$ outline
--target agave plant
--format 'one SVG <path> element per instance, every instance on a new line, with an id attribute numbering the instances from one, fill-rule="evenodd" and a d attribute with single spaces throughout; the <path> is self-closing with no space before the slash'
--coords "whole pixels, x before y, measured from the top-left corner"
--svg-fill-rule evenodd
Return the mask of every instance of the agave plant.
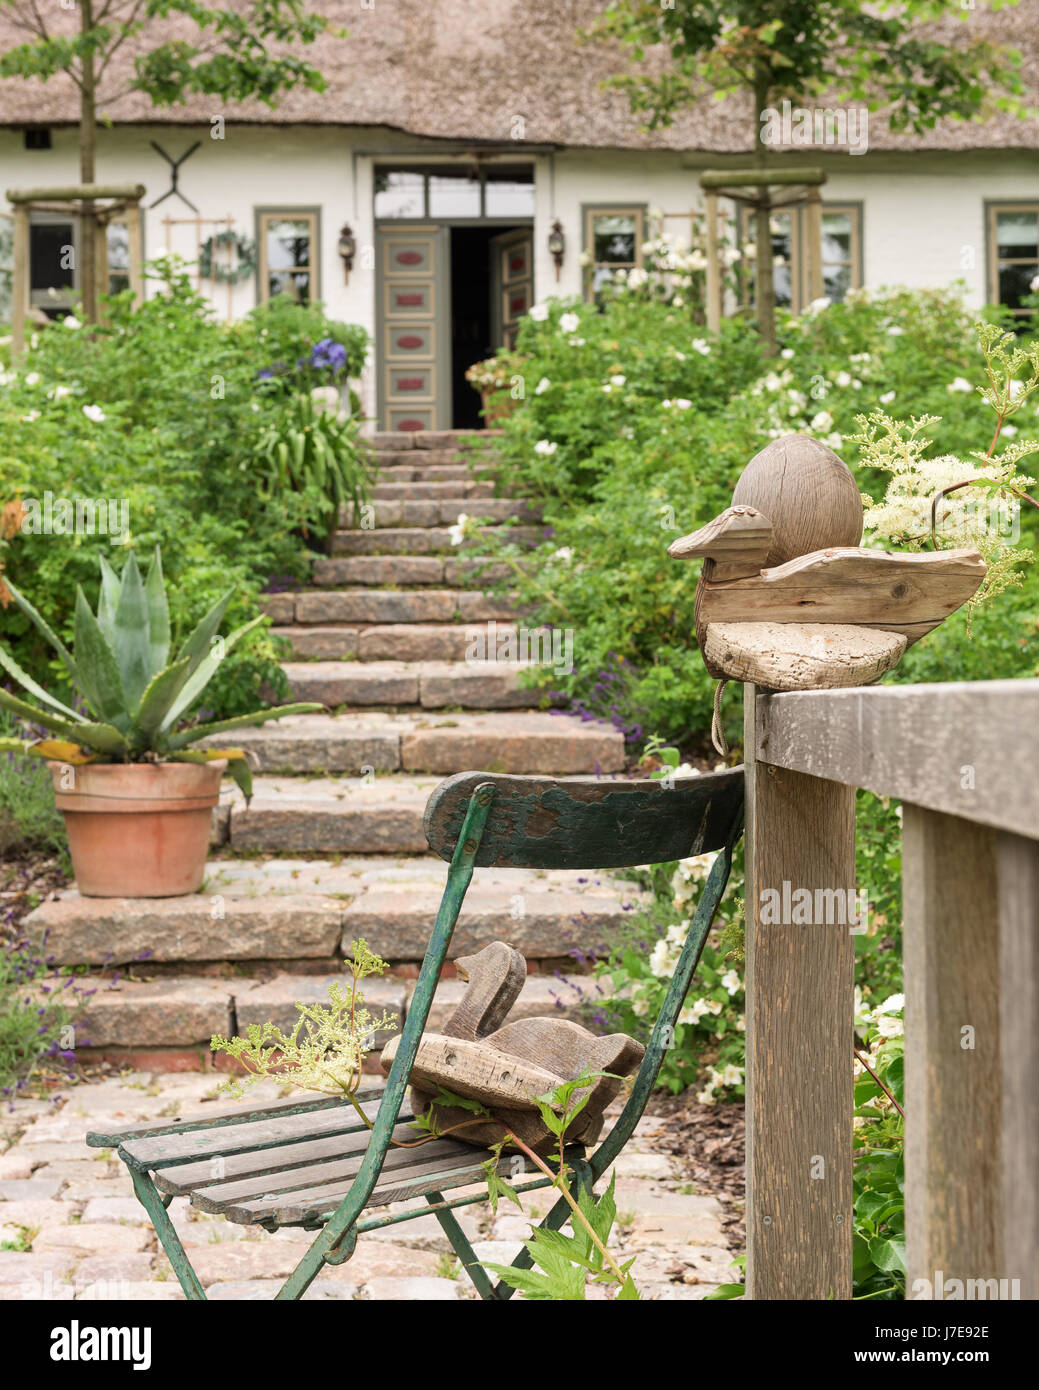
<path id="1" fill-rule="evenodd" d="M 96 762 L 203 762 L 228 758 L 230 773 L 248 797 L 251 793 L 251 773 L 242 750 L 190 747 L 215 734 L 323 708 L 313 703 L 289 704 L 214 722 L 177 728 L 197 703 L 225 655 L 264 619 L 258 616 L 222 640 L 217 632 L 235 590 L 231 589 L 207 612 L 170 662 L 170 619 L 158 546 L 144 579 L 132 550 L 120 577 L 101 554 L 101 586 L 96 615 L 78 586 L 74 619 L 74 654 L 65 645 L 31 603 L 8 581 L 8 589 L 16 604 L 57 651 L 89 714 L 83 713 L 49 694 L 0 645 L 0 666 L 39 704 L 35 705 L 0 688 L 0 705 L 29 723 L 49 729 L 56 737 L 34 740 L 0 739 L 0 751 L 21 753 L 76 764 Z"/>

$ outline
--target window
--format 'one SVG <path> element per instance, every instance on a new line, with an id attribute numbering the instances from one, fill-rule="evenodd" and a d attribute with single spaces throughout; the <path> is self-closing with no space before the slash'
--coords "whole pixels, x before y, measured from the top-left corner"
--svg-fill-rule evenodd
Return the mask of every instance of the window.
<path id="1" fill-rule="evenodd" d="M 275 295 L 285 292 L 302 304 L 319 298 L 318 264 L 319 252 L 319 215 L 317 210 L 271 210 L 257 211 L 259 302 L 265 302 Z"/>
<path id="2" fill-rule="evenodd" d="M 1007 307 L 1016 317 L 1029 317 L 1032 311 L 1022 303 L 1023 297 L 1030 293 L 1031 280 L 1039 273 L 1039 204 L 989 204 L 988 244 L 989 248 L 989 296 L 991 300 Z"/>
<path id="3" fill-rule="evenodd" d="M 485 219 L 518 220 L 532 219 L 534 215 L 534 174 L 532 165 L 470 163 L 465 165 L 444 164 L 422 168 L 376 168 L 374 180 L 374 213 L 377 221 L 433 218 L 445 221 Z"/>
<path id="4" fill-rule="evenodd" d="M 832 302 L 842 302 L 850 289 L 861 286 L 861 205 L 822 204 L 821 217 L 823 295 Z M 799 207 L 773 210 L 770 219 L 776 304 L 798 313 L 807 305 L 809 297 L 805 208 Z M 756 224 L 754 214 L 744 207 L 740 214 L 741 244 L 754 241 Z M 754 280 L 753 261 L 747 261 L 745 268 L 748 281 L 743 288 L 748 304 L 754 301 Z"/>
<path id="5" fill-rule="evenodd" d="M 588 265 L 586 294 L 588 298 L 598 300 L 605 284 L 620 270 L 629 270 L 642 265 L 642 246 L 646 239 L 645 230 L 646 209 L 642 206 L 584 206 L 584 249 Z"/>

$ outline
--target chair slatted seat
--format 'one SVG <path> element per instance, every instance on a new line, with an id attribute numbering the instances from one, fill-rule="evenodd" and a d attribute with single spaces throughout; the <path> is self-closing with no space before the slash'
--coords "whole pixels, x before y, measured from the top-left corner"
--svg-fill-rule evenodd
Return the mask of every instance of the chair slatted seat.
<path id="1" fill-rule="evenodd" d="M 644 1111 L 727 880 L 733 851 L 742 829 L 743 769 L 736 769 L 677 782 L 562 779 L 469 773 L 448 778 L 435 789 L 426 808 L 426 834 L 431 848 L 450 863 L 448 879 L 386 1086 L 359 1089 L 356 1106 L 341 1098 L 299 1096 L 90 1133 L 86 1142 L 93 1147 L 118 1149 L 188 1299 L 205 1299 L 205 1293 L 165 1208 L 176 1196 L 235 1223 L 320 1230 L 277 1298 L 299 1299 L 324 1266 L 350 1258 L 359 1232 L 434 1212 L 483 1299 L 507 1300 L 514 1290 L 500 1281 L 492 1285 L 452 1212 L 481 1198 L 480 1194 L 443 1195 L 484 1181 L 490 1151 L 447 1137 L 419 1141 L 407 1095 L 409 1076 L 474 866 L 597 868 L 635 866 L 718 850 L 633 1088 L 620 1116 L 590 1155 L 580 1144 L 567 1149 L 572 1192 L 591 1187 L 622 1150 Z M 570 1213 L 561 1197 L 541 1224 L 558 1230 Z M 416 1202 L 403 1212 L 360 1219 L 371 1208 Z M 517 1194 L 550 1185 L 548 1177 L 509 1183 Z M 513 1261 L 518 1268 L 531 1266 L 526 1249 Z"/>

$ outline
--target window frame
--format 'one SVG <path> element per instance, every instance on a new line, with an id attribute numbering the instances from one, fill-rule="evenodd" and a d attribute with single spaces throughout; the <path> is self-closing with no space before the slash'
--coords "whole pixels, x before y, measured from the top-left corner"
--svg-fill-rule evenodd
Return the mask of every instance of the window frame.
<path id="1" fill-rule="evenodd" d="M 1001 259 L 1011 263 L 1035 265 L 1037 274 L 1039 274 L 1039 246 L 1035 258 L 1000 258 L 998 243 L 998 213 L 1003 212 L 1034 211 L 1037 222 L 1037 237 L 1039 237 L 1039 198 L 1025 199 L 984 199 L 986 268 L 986 298 L 988 303 L 1004 307 L 1016 320 L 1031 316 L 1033 311 L 1027 308 L 1015 309 L 1002 305 L 999 287 L 999 263 Z"/>
<path id="2" fill-rule="evenodd" d="M 648 203 L 623 203 L 612 202 L 608 203 L 581 203 L 582 253 L 592 255 L 593 259 L 584 268 L 584 298 L 589 302 L 595 302 L 595 273 L 598 266 L 612 265 L 616 269 L 627 269 L 642 268 L 644 263 L 642 247 L 648 239 Z M 625 216 L 635 214 L 637 221 L 635 244 L 635 261 L 631 264 L 624 262 L 611 263 L 594 261 L 594 218 L 602 216 Z"/>
<path id="3" fill-rule="evenodd" d="M 514 159 L 494 163 L 482 162 L 476 172 L 480 191 L 479 212 L 475 215 L 434 215 L 430 210 L 430 179 L 434 177 L 460 177 L 468 166 L 463 163 L 448 161 L 442 163 L 378 162 L 373 167 L 372 212 L 375 223 L 380 226 L 435 223 L 436 225 L 479 224 L 510 226 L 533 225 L 536 214 L 536 167 L 533 160 Z M 534 207 L 529 215 L 488 215 L 487 210 L 488 172 L 518 165 L 529 171 Z M 422 207 L 419 213 L 410 217 L 380 216 L 376 211 L 376 200 L 378 193 L 374 186 L 375 178 L 381 173 L 414 173 L 422 178 Z"/>
<path id="4" fill-rule="evenodd" d="M 269 219 L 309 220 L 311 227 L 311 245 L 310 264 L 304 267 L 295 267 L 295 273 L 306 272 L 311 276 L 307 303 L 317 303 L 321 298 L 321 206 L 284 205 L 280 206 L 266 205 L 254 208 L 255 241 L 256 247 L 256 270 L 255 277 L 257 305 L 268 303 L 272 297 L 269 288 L 269 269 L 267 263 L 266 236 L 266 224 Z"/>
<path id="5" fill-rule="evenodd" d="M 790 311 L 795 314 L 801 313 L 807 305 L 807 261 L 804 225 L 805 206 L 801 204 L 772 209 L 773 215 L 787 212 L 791 218 L 791 246 L 790 250 L 791 296 Z M 862 200 L 821 201 L 821 218 L 831 213 L 848 214 L 850 219 L 851 243 L 848 263 L 850 274 L 849 292 L 863 286 L 864 204 Z M 749 240 L 751 220 L 756 211 L 745 204 L 740 204 L 738 225 L 740 246 Z M 751 297 L 754 275 L 741 260 L 741 272 L 746 275 L 746 293 L 748 306 L 754 302 Z M 822 266 L 837 264 L 823 260 Z"/>

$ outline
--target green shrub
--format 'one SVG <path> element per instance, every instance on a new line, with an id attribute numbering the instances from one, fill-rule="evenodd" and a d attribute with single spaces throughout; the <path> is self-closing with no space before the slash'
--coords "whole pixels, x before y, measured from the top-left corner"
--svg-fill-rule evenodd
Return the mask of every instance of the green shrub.
<path id="1" fill-rule="evenodd" d="M 299 355 L 334 333 L 348 340 L 352 366 L 363 356 L 358 330 L 329 323 L 319 309 L 275 303 L 233 325 L 218 325 L 184 273 L 166 260 L 153 271 L 161 292 L 136 307 L 128 293 L 109 300 L 107 324 L 92 330 L 72 318 L 33 335 L 28 352 L 15 371 L 4 374 L 0 391 L 0 504 L 19 498 L 114 499 L 129 519 L 126 535 L 45 534 L 14 527 L 9 509 L 0 516 L 0 564 L 17 587 L 32 595 L 43 615 L 65 639 L 72 634 L 72 604 L 78 583 L 96 601 L 99 545 L 115 560 L 125 543 L 146 551 L 160 545 L 169 583 L 173 642 L 183 642 L 198 612 L 207 610 L 231 584 L 236 591 L 226 617 L 236 628 L 257 615 L 259 595 L 273 575 L 283 584 L 303 581 L 310 566 L 301 531 L 327 525 L 327 501 L 312 488 L 262 495 L 264 467 L 256 449 L 263 430 L 278 422 L 320 375 L 312 371 L 292 385 L 258 378 L 276 353 Z M 226 717 L 253 709 L 261 686 L 277 699 L 288 694 L 275 639 L 262 630 L 228 656 L 207 693 L 208 713 Z M 61 686 L 61 672 L 23 615 L 7 603 L 0 587 L 0 639 L 33 676 Z"/>

